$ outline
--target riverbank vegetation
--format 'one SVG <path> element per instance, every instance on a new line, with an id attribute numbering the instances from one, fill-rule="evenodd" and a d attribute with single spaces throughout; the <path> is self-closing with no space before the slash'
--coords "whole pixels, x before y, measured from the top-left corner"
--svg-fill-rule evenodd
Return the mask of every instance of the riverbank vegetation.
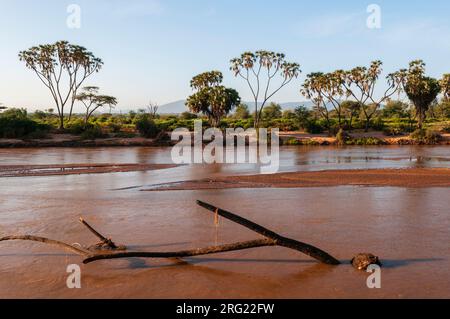
<path id="1" fill-rule="evenodd" d="M 434 144 L 439 142 L 443 135 L 450 133 L 450 103 L 442 102 L 432 104 L 426 115 L 422 129 L 417 129 L 418 123 L 413 114 L 414 110 L 410 105 L 396 100 L 391 100 L 377 112 L 369 125 L 369 131 L 365 133 L 367 124 L 364 116 L 356 109 L 353 102 L 347 101 L 342 103 L 344 111 L 339 125 L 338 115 L 331 111 L 327 122 L 314 110 L 301 106 L 293 110 L 283 110 L 279 104 L 272 103 L 265 107 L 262 113 L 261 126 L 271 128 L 279 128 L 282 133 L 303 133 L 306 138 L 299 139 L 295 137 L 286 139 L 286 144 L 295 145 L 303 144 L 312 145 L 320 144 L 314 141 L 314 137 L 336 137 L 339 141 L 343 135 L 349 137 L 337 143 L 348 145 L 385 145 L 384 138 L 404 138 L 422 144 Z M 164 133 L 169 133 L 178 128 L 186 128 L 194 130 L 194 120 L 202 120 L 204 128 L 211 127 L 211 122 L 207 116 L 186 112 L 178 115 L 174 114 L 151 114 L 146 108 L 124 114 L 104 113 L 91 115 L 86 122 L 85 114 L 73 114 L 71 119 L 64 119 L 65 131 L 59 130 L 60 118 L 52 109 L 30 113 L 23 109 L 12 108 L 0 113 L 0 138 L 43 139 L 52 134 L 71 134 L 81 139 L 114 138 L 132 138 L 141 136 L 147 138 L 167 137 Z M 245 129 L 253 127 L 254 119 L 247 106 L 242 104 L 237 107 L 236 111 L 221 119 L 216 126 L 222 129 L 241 127 Z"/>
<path id="2" fill-rule="evenodd" d="M 434 144 L 442 141 L 442 135 L 450 133 L 450 74 L 444 74 L 441 79 L 435 79 L 426 75 L 425 63 L 420 60 L 412 61 L 408 67 L 388 74 L 383 78 L 382 61 L 374 61 L 367 67 L 359 66 L 349 70 L 338 70 L 326 73 L 316 72 L 308 74 L 298 93 L 310 101 L 309 107 L 301 105 L 291 109 L 284 109 L 273 101 L 277 93 L 301 75 L 300 64 L 286 61 L 285 54 L 267 51 L 246 52 L 230 61 L 230 69 L 234 76 L 243 80 L 247 83 L 254 101 L 249 105 L 242 103 L 238 91 L 222 85 L 224 75 L 219 71 L 205 72 L 194 77 L 190 83 L 193 93 L 186 101 L 186 112 L 179 114 L 158 114 L 158 105 L 152 102 L 145 108 L 138 108 L 125 114 L 112 112 L 118 102 L 117 98 L 99 93 L 99 87 L 82 85 L 103 68 L 103 61 L 85 48 L 61 40 L 53 44 L 41 45 L 20 52 L 19 57 L 49 91 L 54 101 L 54 107 L 29 113 L 24 109 L 0 105 L 0 138 L 19 139 L 44 139 L 50 134 L 71 134 L 85 140 L 104 138 L 131 138 L 139 136 L 152 139 L 167 138 L 167 133 L 179 128 L 193 129 L 195 120 L 202 119 L 204 127 L 216 127 L 221 129 L 241 127 L 245 129 L 253 127 L 279 128 L 281 132 L 294 132 L 306 134 L 308 138 L 289 137 L 284 139 L 285 144 L 316 144 L 314 136 L 335 138 L 335 143 L 343 145 L 379 145 L 387 142 L 385 138 L 406 137 L 398 143 L 417 143 Z M 84 113 L 76 114 L 73 109 L 77 103 L 84 107 Z"/>

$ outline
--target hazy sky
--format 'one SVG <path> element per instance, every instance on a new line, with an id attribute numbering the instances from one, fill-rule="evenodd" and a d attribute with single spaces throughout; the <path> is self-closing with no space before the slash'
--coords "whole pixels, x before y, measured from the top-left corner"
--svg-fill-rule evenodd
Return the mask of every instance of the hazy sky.
<path id="1" fill-rule="evenodd" d="M 300 63 L 303 71 L 300 78 L 277 95 L 276 100 L 282 102 L 303 100 L 298 91 L 306 73 L 367 65 L 374 59 L 382 59 L 386 73 L 406 66 L 410 60 L 421 58 L 425 60 L 429 74 L 436 77 L 450 72 L 450 1 L 360 1 L 206 0 L 4 0 L 0 0 L 0 101 L 6 105 L 41 109 L 53 106 L 50 94 L 33 73 L 18 60 L 17 53 L 34 45 L 53 42 L 64 39 L 86 47 L 105 61 L 104 69 L 89 80 L 88 84 L 100 86 L 105 94 L 115 95 L 119 100 L 119 109 L 129 109 L 144 106 L 149 98 L 162 104 L 186 98 L 191 93 L 189 82 L 192 76 L 204 71 L 216 69 L 223 71 L 226 85 L 236 88 L 245 101 L 251 99 L 247 87 L 229 71 L 229 60 L 244 51 L 263 49 L 284 52 L 289 60 Z M 381 7 L 381 29 L 368 29 L 366 22 L 368 17 L 367 8 L 373 2 Z M 67 28 L 67 6 L 75 3 L 81 7 L 81 29 Z"/>

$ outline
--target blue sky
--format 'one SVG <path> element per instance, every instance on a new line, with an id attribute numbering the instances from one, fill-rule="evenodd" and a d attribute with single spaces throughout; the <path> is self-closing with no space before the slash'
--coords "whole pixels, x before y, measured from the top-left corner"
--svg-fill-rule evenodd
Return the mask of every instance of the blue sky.
<path id="1" fill-rule="evenodd" d="M 88 84 L 100 86 L 104 93 L 114 95 L 119 98 L 119 109 L 141 108 L 150 99 L 162 104 L 186 98 L 191 93 L 189 82 L 192 76 L 204 71 L 216 69 L 224 73 L 226 85 L 236 88 L 244 100 L 250 100 L 250 94 L 243 82 L 235 78 L 229 70 L 229 60 L 244 51 L 263 49 L 284 52 L 289 60 L 300 63 L 303 72 L 300 78 L 276 96 L 275 101 L 286 102 L 303 100 L 298 91 L 307 73 L 317 71 L 329 71 L 339 68 L 347 69 L 359 65 L 368 65 L 373 59 L 382 59 L 386 73 L 406 67 L 410 60 L 421 58 L 426 61 L 428 74 L 437 77 L 450 72 L 450 42 L 449 1 L 323 1 L 205 0 L 26 0 L 0 0 L 0 41 L 0 102 L 12 106 L 26 107 L 30 109 L 52 107 L 51 95 L 32 72 L 26 69 L 17 57 L 19 51 L 35 45 L 64 39 L 86 47 L 104 60 L 104 69 L 89 80 Z M 366 27 L 367 7 L 372 2 L 381 7 L 381 29 L 370 29 Z M 66 26 L 67 6 L 73 3 L 81 7 L 81 29 L 70 29 Z"/>

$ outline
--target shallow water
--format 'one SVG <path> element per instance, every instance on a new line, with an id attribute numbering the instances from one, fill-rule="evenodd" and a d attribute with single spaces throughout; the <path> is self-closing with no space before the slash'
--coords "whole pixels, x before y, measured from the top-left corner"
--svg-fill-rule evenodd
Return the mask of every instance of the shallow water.
<path id="1" fill-rule="evenodd" d="M 360 252 L 369 252 L 379 255 L 384 264 L 381 289 L 371 290 L 366 285 L 367 273 L 355 271 L 348 263 L 337 267 L 321 265 L 308 257 L 283 248 L 273 247 L 186 259 L 182 261 L 136 259 L 105 261 L 83 266 L 79 257 L 37 243 L 11 242 L 0 244 L 0 297 L 63 297 L 176 298 L 251 297 L 264 298 L 421 297 L 450 298 L 450 229 L 449 190 L 445 188 L 416 189 L 369 187 L 336 187 L 293 189 L 257 189 L 184 191 L 157 193 L 141 192 L 140 186 L 206 177 L 254 173 L 258 169 L 250 165 L 238 166 L 223 165 L 203 166 L 180 167 L 159 171 L 70 176 L 12 178 L 0 178 L 0 235 L 23 233 L 45 236 L 73 243 L 92 244 L 97 240 L 76 221 L 82 215 L 103 233 L 134 250 L 169 251 L 260 238 L 250 231 L 222 219 L 218 228 L 214 227 L 214 216 L 195 205 L 195 200 L 200 199 L 237 213 L 287 236 L 318 246 L 344 262 Z M 404 147 L 303 148 L 295 147 L 283 148 L 281 154 L 281 171 L 344 169 L 428 167 L 450 167 L 450 148 L 444 147 Z M 97 149 L 48 149 L 0 150 L 1 164 L 140 163 L 170 163 L 170 148 L 101 148 Z M 66 287 L 67 264 L 80 264 L 82 271 L 82 289 L 72 291 Z"/>

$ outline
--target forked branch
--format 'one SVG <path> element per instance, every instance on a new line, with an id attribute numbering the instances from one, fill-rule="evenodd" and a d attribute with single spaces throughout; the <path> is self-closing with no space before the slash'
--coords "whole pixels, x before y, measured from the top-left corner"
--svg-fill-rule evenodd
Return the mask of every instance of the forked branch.
<path id="1" fill-rule="evenodd" d="M 214 206 L 198 200 L 197 204 L 210 211 L 245 227 L 265 237 L 264 239 L 236 243 L 219 246 L 215 246 L 191 250 L 172 252 L 128 252 L 109 254 L 98 254 L 90 256 L 83 261 L 85 264 L 100 260 L 139 257 L 146 258 L 176 258 L 189 257 L 228 252 L 260 247 L 273 246 L 279 246 L 299 251 L 320 261 L 325 264 L 334 265 L 341 264 L 338 260 L 327 253 L 311 245 L 288 238 L 282 236 L 266 228 L 246 219 Z"/>
<path id="2" fill-rule="evenodd" d="M 201 201 L 197 201 L 197 204 L 215 214 L 217 224 L 217 216 L 221 216 L 231 221 L 241 225 L 265 237 L 260 239 L 217 246 L 171 252 L 112 252 L 104 253 L 104 249 L 113 251 L 126 250 L 124 246 L 116 246 L 112 240 L 105 237 L 98 232 L 80 217 L 80 222 L 85 226 L 96 236 L 102 241 L 98 244 L 85 249 L 75 247 L 66 243 L 41 237 L 31 236 L 11 236 L 0 238 L 0 242 L 10 240 L 29 240 L 58 246 L 84 257 L 83 263 L 87 264 L 95 261 L 125 258 L 177 258 L 190 257 L 235 251 L 261 247 L 275 246 L 279 246 L 295 250 L 303 253 L 318 260 L 323 263 L 331 265 L 337 265 L 341 263 L 338 260 L 327 253 L 311 245 L 288 238 L 282 236 L 258 224 L 227 211 Z"/>

